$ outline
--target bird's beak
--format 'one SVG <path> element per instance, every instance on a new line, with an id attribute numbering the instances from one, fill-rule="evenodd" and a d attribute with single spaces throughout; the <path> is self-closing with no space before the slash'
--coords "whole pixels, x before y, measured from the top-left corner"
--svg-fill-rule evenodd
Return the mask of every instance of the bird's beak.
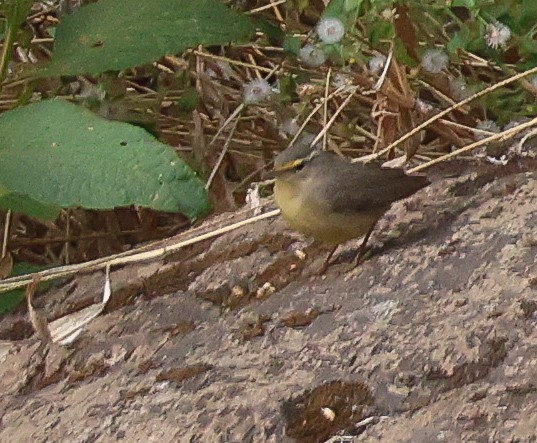
<path id="1" fill-rule="evenodd" d="M 297 169 L 298 168 L 304 163 L 305 159 L 297 159 L 274 167 L 273 172 L 276 177 L 280 174 L 280 175 L 286 172 L 292 171 Z"/>

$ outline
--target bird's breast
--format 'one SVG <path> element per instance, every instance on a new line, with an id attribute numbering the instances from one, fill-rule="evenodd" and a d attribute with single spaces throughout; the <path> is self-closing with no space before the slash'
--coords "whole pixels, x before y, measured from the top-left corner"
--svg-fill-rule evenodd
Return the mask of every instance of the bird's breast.
<path id="1" fill-rule="evenodd" d="M 284 218 L 291 228 L 313 237 L 317 240 L 334 244 L 341 243 L 350 239 L 359 237 L 367 233 L 381 215 L 376 210 L 371 212 L 366 210 L 353 213 L 337 213 L 330 209 L 330 202 L 319 199 L 312 183 L 293 183 L 276 179 L 274 190 L 275 200 L 281 211 Z"/>

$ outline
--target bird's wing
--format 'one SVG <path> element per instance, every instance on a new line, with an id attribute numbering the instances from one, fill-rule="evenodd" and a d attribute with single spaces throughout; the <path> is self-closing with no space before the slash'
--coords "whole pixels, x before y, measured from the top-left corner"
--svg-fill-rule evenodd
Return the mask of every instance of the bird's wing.
<path id="1" fill-rule="evenodd" d="M 430 183 L 424 175 L 408 175 L 401 169 L 383 168 L 377 163 L 352 163 L 347 160 L 333 155 L 330 162 L 325 162 L 329 164 L 330 168 L 336 170 L 337 174 L 330 173 L 321 180 L 317 180 L 317 183 L 324 183 L 316 191 L 321 200 L 328 201 L 332 210 L 339 213 L 351 213 L 374 208 L 387 208 L 392 202 L 408 197 Z"/>

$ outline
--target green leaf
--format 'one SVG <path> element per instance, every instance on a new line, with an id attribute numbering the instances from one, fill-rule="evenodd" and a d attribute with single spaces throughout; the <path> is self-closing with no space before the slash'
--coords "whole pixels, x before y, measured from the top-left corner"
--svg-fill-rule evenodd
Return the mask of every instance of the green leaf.
<path id="1" fill-rule="evenodd" d="M 25 289 L 16 289 L 0 294 L 0 315 L 13 311 L 25 298 Z M 27 263 L 16 263 L 10 276 L 11 277 L 19 276 L 36 272 L 38 272 L 47 268 Z M 39 283 L 38 289 L 44 289 L 49 288 L 52 282 Z"/>
<path id="2" fill-rule="evenodd" d="M 81 207 L 99 209 L 109 209 L 120 206 L 138 205 L 164 211 L 181 212 L 191 218 L 200 217 L 209 211 L 208 197 L 203 185 L 190 168 L 180 159 L 172 148 L 160 142 L 143 129 L 126 123 L 105 120 L 82 107 L 60 100 L 46 100 L 0 114 L 0 184 L 6 189 L 47 205 L 63 207 Z"/>
<path id="3" fill-rule="evenodd" d="M 409 67 L 416 67 L 417 63 L 408 53 L 404 44 L 400 38 L 396 36 L 394 39 L 394 52 L 396 59 L 404 64 Z"/>
<path id="4" fill-rule="evenodd" d="M 6 21 L 8 26 L 15 29 L 18 29 L 26 19 L 29 12 L 34 1 L 32 0 L 6 0 L 0 3 L 0 9 L 6 17 Z"/>
<path id="5" fill-rule="evenodd" d="M 344 7 L 346 12 L 353 11 L 359 11 L 363 2 L 363 0 L 346 0 Z"/>
<path id="6" fill-rule="evenodd" d="M 286 36 L 285 32 L 278 26 L 274 24 L 263 18 L 254 18 L 254 23 L 258 30 L 266 35 L 270 44 L 273 45 L 281 45 L 284 40 Z"/>
<path id="7" fill-rule="evenodd" d="M 0 315 L 13 311 L 21 302 L 25 296 L 25 291 L 22 289 L 14 289 L 16 290 L 9 291 L 0 295 Z"/>
<path id="8" fill-rule="evenodd" d="M 4 0 L 0 2 L 0 15 L 6 19 L 2 30 L 3 36 L 2 50 L 0 52 L 0 91 L 1 89 L 1 85 L 5 79 L 8 67 L 8 63 L 11 59 L 14 45 L 21 25 L 25 21 L 33 3 L 33 0 Z"/>
<path id="9" fill-rule="evenodd" d="M 446 48 L 449 53 L 453 53 L 460 49 L 465 49 L 470 39 L 470 32 L 467 26 L 462 25 L 460 30 L 456 32 L 448 43 Z"/>
<path id="10" fill-rule="evenodd" d="M 451 7 L 465 7 L 472 10 L 476 7 L 476 0 L 453 0 L 452 4 L 451 2 Z"/>
<path id="11" fill-rule="evenodd" d="M 43 220 L 52 221 L 56 219 L 60 212 L 61 208 L 54 206 L 44 204 L 34 200 L 23 194 L 12 192 L 0 185 L 0 208 L 26 214 Z"/>
<path id="12" fill-rule="evenodd" d="M 280 88 L 280 98 L 283 103 L 291 103 L 299 99 L 296 91 L 298 86 L 296 79 L 292 76 L 283 76 L 279 78 Z"/>
<path id="13" fill-rule="evenodd" d="M 522 0 L 521 5 L 520 21 L 519 24 L 522 29 L 529 29 L 534 26 L 537 21 L 537 2 L 534 0 Z"/>
<path id="14" fill-rule="evenodd" d="M 292 54 L 298 56 L 299 53 L 302 45 L 302 41 L 296 37 L 291 35 L 287 35 L 284 40 L 283 45 L 283 49 L 287 52 Z"/>
<path id="15" fill-rule="evenodd" d="M 255 31 L 255 27 L 249 18 L 230 9 L 219 0 L 153 0 L 149 1 L 129 0 L 102 0 L 82 8 L 75 14 L 65 17 L 57 29 L 54 52 L 51 63 L 36 72 L 37 76 L 96 74 L 111 70 L 121 70 L 151 62 L 165 55 L 178 53 L 201 44 L 206 46 L 248 41 Z"/>
<path id="16" fill-rule="evenodd" d="M 187 88 L 177 101 L 177 106 L 181 112 L 190 113 L 194 111 L 199 104 L 200 98 L 197 90 L 194 86 L 189 88 Z"/>
<path id="17" fill-rule="evenodd" d="M 536 66 L 537 54 L 537 41 L 533 39 L 524 38 L 526 39 L 521 39 L 521 42 L 519 46 L 520 55 L 524 57 L 524 62 L 520 64 L 519 68 L 527 70 L 532 68 Z"/>
<path id="18" fill-rule="evenodd" d="M 375 46 L 382 40 L 388 40 L 393 38 L 395 34 L 395 29 L 394 24 L 383 20 L 379 20 L 373 25 L 370 37 L 371 45 Z"/>
<path id="19" fill-rule="evenodd" d="M 342 22 L 347 24 L 355 20 L 360 11 L 363 0 L 331 0 L 325 9 L 322 15 L 322 18 L 333 17 L 339 18 Z"/>

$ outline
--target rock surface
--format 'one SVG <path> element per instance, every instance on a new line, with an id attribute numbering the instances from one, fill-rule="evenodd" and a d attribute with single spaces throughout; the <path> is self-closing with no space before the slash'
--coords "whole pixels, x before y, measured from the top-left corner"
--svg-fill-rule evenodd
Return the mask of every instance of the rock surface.
<path id="1" fill-rule="evenodd" d="M 492 166 L 481 173 L 439 180 L 407 201 L 395 204 L 372 237 L 373 245 L 384 241 L 361 266 L 353 269 L 346 260 L 359 241 L 341 246 L 338 260 L 322 278 L 313 274 L 324 258 L 324 252 L 288 231 L 279 218 L 249 225 L 165 261 L 128 266 L 111 273 L 115 296 L 106 312 L 91 323 L 78 341 L 66 349 L 52 344 L 41 350 L 23 312 L 4 318 L 0 330 L 0 441 L 139 442 L 323 442 L 339 432 L 347 442 L 537 442 L 537 172 L 498 173 Z M 50 319 L 84 306 L 101 296 L 102 273 L 80 276 L 37 299 Z"/>

